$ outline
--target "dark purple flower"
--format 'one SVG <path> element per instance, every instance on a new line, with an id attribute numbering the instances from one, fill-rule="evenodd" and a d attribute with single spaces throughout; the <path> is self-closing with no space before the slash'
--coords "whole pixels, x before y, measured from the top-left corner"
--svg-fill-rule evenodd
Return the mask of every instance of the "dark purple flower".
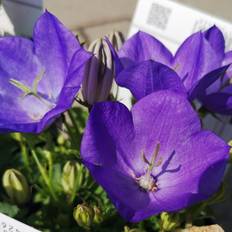
<path id="1" fill-rule="evenodd" d="M 222 32 L 215 26 L 204 32 L 198 32 L 188 37 L 179 48 L 174 56 L 171 53 L 162 43 L 150 35 L 144 32 L 138 32 L 128 40 L 125 43 L 118 53 L 118 57 L 114 52 L 116 63 L 117 76 L 116 80 L 119 85 L 128 88 L 133 93 L 137 87 L 138 89 L 146 95 L 161 88 L 156 87 L 155 82 L 161 79 L 161 76 L 154 72 L 147 72 L 151 64 L 148 65 L 148 61 L 158 62 L 170 67 L 178 74 L 172 72 L 175 77 L 178 75 L 183 84 L 190 99 L 194 99 L 191 94 L 197 85 L 199 90 L 199 85 L 203 83 L 202 80 L 211 78 L 212 74 L 214 81 L 204 91 L 205 95 L 199 92 L 198 94 L 195 93 L 195 97 L 201 96 L 199 99 L 205 107 L 212 111 L 227 114 L 232 114 L 232 88 L 228 86 L 232 73 L 232 69 L 226 66 L 232 62 L 232 52 L 225 53 L 225 42 Z M 172 83 L 170 86 L 163 86 L 162 89 L 173 89 Z M 154 80 L 152 85 L 148 88 L 148 84 L 151 79 Z M 153 66 L 162 66 L 159 68 L 163 69 L 162 65 L 153 63 Z M 129 71 L 133 73 L 136 71 L 137 75 L 129 75 Z M 136 84 L 138 83 L 147 83 L 146 85 Z M 213 103 L 218 97 L 217 104 Z M 176 77 L 175 82 L 179 82 Z M 138 96 L 134 95 L 139 100 Z"/>
<path id="2" fill-rule="evenodd" d="M 0 132 L 14 131 L 39 133 L 63 112 L 70 108 L 75 96 L 81 85 L 85 64 L 91 56 L 80 45 L 73 34 L 69 31 L 59 22 L 57 18 L 48 12 L 45 12 L 38 20 L 34 28 L 33 37 L 32 41 L 28 39 L 20 37 L 4 37 L 0 38 L 0 106 L 1 110 L 0 115 Z"/>
<path id="3" fill-rule="evenodd" d="M 123 104 L 115 102 L 109 102 L 97 103 L 92 109 L 82 141 L 81 152 L 83 161 L 97 182 L 103 187 L 121 215 L 129 221 L 136 222 L 164 211 L 170 212 L 179 210 L 207 198 L 218 189 L 222 178 L 228 157 L 229 149 L 226 143 L 210 131 L 205 131 L 201 129 L 200 121 L 187 99 L 181 94 L 177 94 L 171 91 L 163 90 L 148 95 L 135 104 L 130 112 Z"/>

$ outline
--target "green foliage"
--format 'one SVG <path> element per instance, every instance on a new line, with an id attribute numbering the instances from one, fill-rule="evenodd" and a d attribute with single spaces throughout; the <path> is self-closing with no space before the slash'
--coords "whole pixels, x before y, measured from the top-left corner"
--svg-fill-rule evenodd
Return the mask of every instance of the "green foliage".
<path id="1" fill-rule="evenodd" d="M 11 203 L 4 202 L 0 202 L 0 212 L 7 215 L 11 217 L 15 217 L 19 212 L 19 208 L 15 205 L 9 204 Z"/>

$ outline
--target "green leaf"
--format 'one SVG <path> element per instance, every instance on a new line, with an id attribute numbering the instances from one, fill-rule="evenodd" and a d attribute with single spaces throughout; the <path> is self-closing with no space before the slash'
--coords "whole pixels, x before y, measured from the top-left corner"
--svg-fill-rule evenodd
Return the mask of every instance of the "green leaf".
<path id="1" fill-rule="evenodd" d="M 15 205 L 12 205 L 8 203 L 4 202 L 0 202 L 0 212 L 7 215 L 11 217 L 15 217 L 18 213 L 19 212 L 19 208 Z"/>
<path id="2" fill-rule="evenodd" d="M 62 190 L 61 185 L 61 178 L 62 172 L 61 165 L 59 164 L 55 164 L 53 165 L 52 176 L 52 185 L 55 190 L 56 188 L 56 192 L 57 190 L 58 192 Z"/>

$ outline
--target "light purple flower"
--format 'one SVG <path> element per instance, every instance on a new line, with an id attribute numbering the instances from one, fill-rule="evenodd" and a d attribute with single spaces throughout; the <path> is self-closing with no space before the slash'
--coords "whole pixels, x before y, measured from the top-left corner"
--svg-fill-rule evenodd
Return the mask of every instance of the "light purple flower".
<path id="1" fill-rule="evenodd" d="M 91 56 L 80 45 L 73 34 L 62 25 L 55 16 L 46 11 L 38 20 L 34 28 L 33 36 L 33 40 L 20 37 L 4 37 L 0 38 L 0 106 L 1 110 L 0 115 L 0 132 L 14 131 L 39 133 L 59 116 L 63 112 L 70 108 L 76 94 L 80 87 L 82 81 L 85 64 Z"/>
<path id="2" fill-rule="evenodd" d="M 84 162 L 97 182 L 103 187 L 121 215 L 126 219 L 133 222 L 137 222 L 164 211 L 177 211 L 207 198 L 218 189 L 222 178 L 228 157 L 229 148 L 225 142 L 211 132 L 202 130 L 199 118 L 184 95 L 165 90 L 153 93 L 143 98 L 134 105 L 131 112 L 121 103 L 113 102 L 97 103 L 92 109 L 83 138 L 81 148 L 81 155 Z"/>
<path id="3" fill-rule="evenodd" d="M 178 75 L 184 86 L 189 99 L 193 100 L 192 92 L 195 91 L 194 96 L 198 98 L 203 104 L 207 108 L 212 111 L 224 114 L 232 114 L 232 89 L 229 85 L 230 78 L 232 75 L 232 68 L 229 68 L 228 64 L 232 63 L 232 52 L 225 53 L 225 42 L 222 32 L 215 26 L 204 32 L 197 32 L 185 40 L 174 55 L 159 41 L 152 36 L 144 32 L 138 32 L 128 40 L 125 43 L 118 53 L 118 55 L 112 50 L 115 55 L 117 75 L 116 80 L 119 85 L 128 88 L 133 93 L 136 87 L 138 89 L 146 95 L 158 89 L 155 86 L 155 79 L 157 79 L 157 74 L 154 72 L 146 72 L 146 70 L 150 69 L 146 63 L 151 60 L 168 66 L 174 70 L 177 74 L 173 74 L 174 77 Z M 204 85 L 205 87 L 204 91 L 196 93 L 195 87 L 202 90 Z M 153 82 L 153 85 L 151 85 L 148 92 L 148 84 L 152 78 Z M 165 85 L 162 89 L 172 89 L 172 87 Z M 214 81 L 210 83 L 206 80 L 212 78 Z M 145 85 L 140 85 L 136 83 L 148 83 Z M 129 75 L 129 70 L 134 74 L 135 75 Z M 207 88 L 204 82 L 208 83 Z M 153 66 L 157 66 L 159 64 L 153 64 Z M 135 95 L 134 95 L 137 99 L 141 99 Z M 147 89 L 142 88 L 146 85 Z M 202 85 L 201 89 L 198 85 Z M 176 82 L 179 82 L 176 77 Z"/>

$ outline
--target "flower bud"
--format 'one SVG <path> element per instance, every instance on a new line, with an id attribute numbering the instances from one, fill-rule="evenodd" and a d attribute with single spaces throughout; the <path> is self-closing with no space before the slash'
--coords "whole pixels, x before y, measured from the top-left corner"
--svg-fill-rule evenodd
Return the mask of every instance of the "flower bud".
<path id="1" fill-rule="evenodd" d="M 7 169 L 3 175 L 2 182 L 3 182 L 3 186 L 7 194 L 11 200 L 13 202 L 17 204 L 23 204 L 29 201 L 31 193 L 31 192 L 26 179 L 22 173 L 14 169 Z"/>
<path id="2" fill-rule="evenodd" d="M 131 229 L 127 226 L 124 227 L 124 232 L 144 232 L 144 231 L 137 228 L 133 228 Z"/>
<path id="3" fill-rule="evenodd" d="M 117 31 L 116 31 L 109 34 L 108 38 L 110 42 L 114 48 L 116 52 L 119 51 L 119 50 L 122 46 L 125 40 L 123 34 L 121 32 Z M 113 81 L 111 93 L 114 99 L 116 100 L 118 99 L 119 91 L 120 93 L 119 87 L 114 79 Z"/>
<path id="4" fill-rule="evenodd" d="M 114 65 L 112 55 L 109 47 L 106 41 L 102 39 L 98 39 L 92 43 L 91 43 L 88 50 L 94 54 L 86 67 L 84 81 L 83 79 L 82 92 L 83 98 L 85 103 L 91 106 L 96 102 L 105 101 L 109 96 L 112 86 L 114 75 Z"/>
<path id="5" fill-rule="evenodd" d="M 114 31 L 116 32 L 111 32 L 113 33 L 109 34 L 108 38 L 111 43 L 117 52 L 120 48 L 121 48 L 125 40 L 123 34 L 121 32 L 117 31 Z"/>
<path id="6" fill-rule="evenodd" d="M 178 215 L 172 215 L 168 213 L 164 212 L 161 215 L 161 227 L 163 231 L 168 231 L 166 232 L 172 231 L 178 227 L 179 225 L 179 219 Z"/>
<path id="7" fill-rule="evenodd" d="M 78 204 L 74 210 L 73 215 L 73 216 L 76 221 L 80 227 L 82 227 L 86 229 L 90 229 L 91 225 L 93 224 L 94 216 L 94 212 L 93 208 L 84 204 Z"/>
<path id="8" fill-rule="evenodd" d="M 69 161 L 64 165 L 61 182 L 65 193 L 72 195 L 74 191 L 75 193 L 80 186 L 82 181 L 82 174 L 81 165 L 78 163 L 74 161 Z"/>
<path id="9" fill-rule="evenodd" d="M 232 141 L 231 139 L 228 143 L 228 144 L 230 147 L 230 152 L 229 150 L 231 157 L 232 155 Z"/>
<path id="10" fill-rule="evenodd" d="M 95 206 L 93 207 L 94 213 L 94 223 L 99 224 L 103 221 L 103 217 L 101 212 L 99 208 Z"/>

